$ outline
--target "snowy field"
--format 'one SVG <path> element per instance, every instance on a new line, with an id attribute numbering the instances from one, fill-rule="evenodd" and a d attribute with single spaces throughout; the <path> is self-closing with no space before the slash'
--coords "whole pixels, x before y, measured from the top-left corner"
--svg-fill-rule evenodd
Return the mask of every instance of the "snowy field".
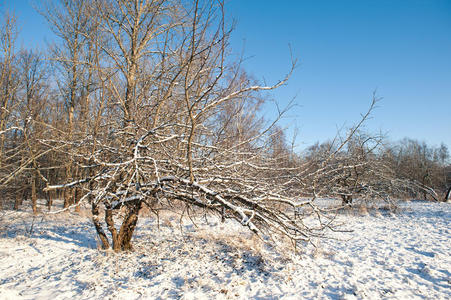
<path id="1" fill-rule="evenodd" d="M 209 224 L 194 226 L 189 223 L 179 227 L 177 216 L 169 215 L 162 218 L 159 230 L 154 218 L 141 218 L 134 240 L 135 252 L 119 254 L 98 250 L 93 227 L 88 218 L 74 214 L 51 215 L 34 217 L 28 212 L 0 211 L 0 299 L 212 299 L 451 299 L 451 204 L 415 201 L 403 203 L 399 211 L 394 214 L 381 209 L 369 210 L 348 210 L 338 217 L 353 233 L 337 233 L 334 239 L 318 241 L 316 248 L 310 245 L 301 248 L 297 255 L 289 245 L 282 245 L 276 250 L 250 235 L 238 225 L 217 223 L 212 217 Z"/>

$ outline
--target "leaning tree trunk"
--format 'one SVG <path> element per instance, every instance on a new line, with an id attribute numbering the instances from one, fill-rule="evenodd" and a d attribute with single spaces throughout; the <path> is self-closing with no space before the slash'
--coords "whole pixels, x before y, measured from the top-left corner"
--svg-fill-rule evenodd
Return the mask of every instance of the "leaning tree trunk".
<path id="1" fill-rule="evenodd" d="M 119 234 L 120 250 L 123 251 L 129 251 L 133 250 L 132 246 L 131 241 L 138 219 L 140 210 L 142 206 L 142 202 L 137 199 L 138 203 L 133 203 L 128 210 L 127 215 L 122 224 Z"/>
<path id="2" fill-rule="evenodd" d="M 120 228 L 118 232 L 115 226 L 113 218 L 113 212 L 114 208 L 108 207 L 105 212 L 105 219 L 107 227 L 111 234 L 112 238 L 112 246 L 113 250 L 117 252 L 124 251 L 129 251 L 133 250 L 131 240 L 138 220 L 139 212 L 142 206 L 142 202 L 139 200 L 129 202 L 127 205 L 126 210 L 126 215 L 123 220 Z"/>
<path id="3" fill-rule="evenodd" d="M 96 230 L 98 236 L 101 243 L 101 247 L 102 249 L 106 249 L 110 248 L 110 245 L 107 236 L 104 231 L 100 222 L 99 217 L 100 214 L 98 205 L 96 203 L 92 202 L 92 220 Z"/>

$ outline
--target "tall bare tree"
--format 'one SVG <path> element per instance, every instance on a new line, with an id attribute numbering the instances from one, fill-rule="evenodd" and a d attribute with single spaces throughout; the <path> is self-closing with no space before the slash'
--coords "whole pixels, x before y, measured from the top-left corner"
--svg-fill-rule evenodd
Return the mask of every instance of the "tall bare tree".
<path id="1" fill-rule="evenodd" d="M 53 1 L 49 0 L 44 2 L 39 11 L 47 20 L 54 34 L 60 38 L 60 43 L 52 45 L 50 59 L 55 62 L 56 70 L 60 71 L 58 76 L 55 76 L 66 111 L 67 121 L 67 128 L 65 129 L 67 136 L 67 141 L 76 138 L 77 132 L 85 128 L 89 107 L 89 95 L 93 89 L 93 74 L 92 70 L 93 50 L 93 43 L 90 39 L 96 30 L 96 19 L 93 5 L 95 1 L 87 0 L 68 1 L 64 0 Z M 74 156 L 70 155 L 63 161 L 65 172 L 68 181 L 76 179 L 79 175 L 80 171 Z M 66 189 L 64 206 L 67 207 L 77 199 L 77 189 Z M 73 152 L 69 149 L 65 150 L 69 153 Z"/>

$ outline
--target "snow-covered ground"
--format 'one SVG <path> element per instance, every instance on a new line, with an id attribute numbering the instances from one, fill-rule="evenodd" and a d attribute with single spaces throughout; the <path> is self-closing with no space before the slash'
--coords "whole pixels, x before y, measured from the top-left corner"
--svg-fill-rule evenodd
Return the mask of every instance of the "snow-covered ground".
<path id="1" fill-rule="evenodd" d="M 142 218 L 134 238 L 135 252 L 119 254 L 98 250 L 93 227 L 88 218 L 74 214 L 51 215 L 34 217 L 27 212 L 0 211 L 0 299 L 165 299 L 169 298 L 198 299 L 356 299 L 451 299 L 451 204 L 415 201 L 401 204 L 401 209 L 396 213 L 379 210 L 362 211 L 350 210 L 340 215 L 339 220 L 345 222 L 354 233 L 336 233 L 337 239 L 317 241 L 317 248 L 305 245 L 296 256 L 287 244 L 276 250 L 251 235 L 238 225 L 217 223 L 213 218 L 209 224 L 195 226 L 188 223 L 180 228 L 176 215 L 166 215 L 157 229 L 155 218 Z"/>

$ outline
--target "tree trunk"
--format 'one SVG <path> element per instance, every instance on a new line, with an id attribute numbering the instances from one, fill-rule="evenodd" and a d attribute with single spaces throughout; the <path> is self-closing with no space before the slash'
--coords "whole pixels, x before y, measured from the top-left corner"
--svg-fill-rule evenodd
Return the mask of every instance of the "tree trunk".
<path id="1" fill-rule="evenodd" d="M 81 190 L 79 188 L 75 188 L 74 191 L 74 199 L 73 199 L 75 206 L 75 212 L 80 212 L 80 206 L 78 205 L 81 198 Z"/>
<path id="2" fill-rule="evenodd" d="M 142 205 L 141 200 L 136 202 L 132 203 L 128 210 L 127 215 L 122 224 L 120 230 L 118 240 L 120 244 L 120 251 L 132 251 L 133 249 L 131 242 L 132 237 L 139 217 L 139 212 Z"/>
<path id="3" fill-rule="evenodd" d="M 22 203 L 24 194 L 23 191 L 18 190 L 17 192 L 16 190 L 16 198 L 14 204 L 14 210 L 18 210 L 19 208 Z"/>
<path id="4" fill-rule="evenodd" d="M 64 201 L 63 208 L 68 208 L 72 203 L 73 205 L 73 193 L 71 189 L 65 189 L 63 193 Z"/>
<path id="5" fill-rule="evenodd" d="M 127 213 L 118 232 L 115 226 L 113 218 L 113 208 L 107 208 L 105 212 L 105 221 L 110 232 L 112 237 L 112 247 L 115 252 L 125 251 L 129 251 L 134 250 L 132 246 L 131 241 L 138 219 L 140 209 L 142 205 L 142 201 L 136 201 L 138 202 L 129 203 L 127 209 Z"/>
<path id="6" fill-rule="evenodd" d="M 78 205 L 81 198 L 82 191 L 81 190 L 79 187 L 75 187 L 73 191 L 73 204 L 75 204 L 75 212 L 79 213 L 80 211 L 80 206 Z M 80 178 L 80 171 L 77 165 L 74 170 L 75 178 Z"/>
<path id="7" fill-rule="evenodd" d="M 94 201 L 91 201 L 92 205 L 92 220 L 94 224 L 96 231 L 101 242 L 101 245 L 102 249 L 106 249 L 110 248 L 110 243 L 109 245 L 108 239 L 101 225 L 99 218 L 99 210 L 98 205 L 95 204 Z"/>
<path id="8" fill-rule="evenodd" d="M 73 190 L 71 189 L 65 189 L 64 192 L 64 208 L 66 208 L 73 204 L 74 201 L 73 196 Z M 72 172 L 72 167 L 70 162 L 66 167 L 66 181 L 70 182 L 70 181 L 74 180 L 74 178 Z"/>
<path id="9" fill-rule="evenodd" d="M 111 234 L 112 238 L 113 250 L 116 251 L 120 251 L 120 247 L 119 247 L 117 230 L 115 227 L 114 221 L 113 218 L 113 211 L 111 208 L 107 208 L 105 211 L 105 220 L 108 229 Z"/>
<path id="10" fill-rule="evenodd" d="M 47 199 L 47 203 L 48 211 L 51 211 L 52 203 L 53 205 L 53 200 L 51 195 L 51 191 L 49 191 L 46 193 Z"/>
<path id="11" fill-rule="evenodd" d="M 31 190 L 31 197 L 33 213 L 36 214 L 37 214 L 37 203 L 36 186 L 36 178 L 35 174 L 32 175 Z"/>

